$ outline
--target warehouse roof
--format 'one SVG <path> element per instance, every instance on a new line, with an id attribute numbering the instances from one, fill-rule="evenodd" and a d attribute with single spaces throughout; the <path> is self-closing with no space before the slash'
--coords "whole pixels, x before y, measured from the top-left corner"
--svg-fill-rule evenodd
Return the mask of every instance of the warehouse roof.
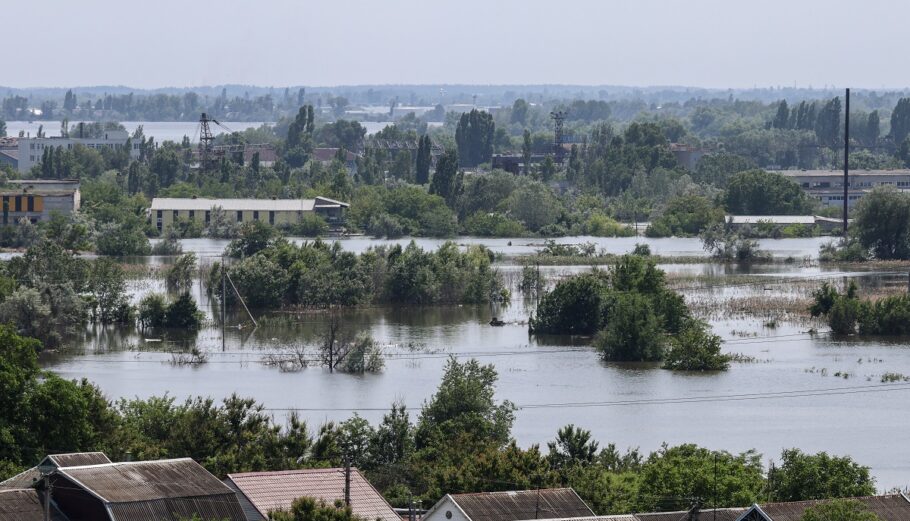
<path id="1" fill-rule="evenodd" d="M 328 505 L 344 498 L 345 473 L 342 468 L 322 468 L 267 472 L 257 472 L 230 474 L 224 482 L 244 497 L 261 517 L 250 516 L 250 509 L 246 508 L 249 519 L 265 519 L 270 511 L 289 509 L 294 500 L 304 496 L 325 501 Z M 357 469 L 351 469 L 351 487 L 350 491 L 351 505 L 354 514 L 367 520 L 400 521 L 400 518 L 382 496 L 365 478 Z"/>
<path id="2" fill-rule="evenodd" d="M 317 207 L 330 207 L 334 205 L 349 206 L 348 204 L 321 197 L 313 199 L 221 199 L 199 198 L 153 198 L 150 210 L 207 211 L 217 206 L 226 211 L 312 211 Z"/>
<path id="3" fill-rule="evenodd" d="M 452 501 L 471 521 L 514 521 L 532 519 L 552 519 L 582 517 L 591 517 L 595 514 L 571 488 L 548 489 L 498 492 L 490 492 L 448 495 L 430 509 L 424 517 L 429 518 L 432 513 L 448 500 Z"/>
<path id="4" fill-rule="evenodd" d="M 44 521 L 43 506 L 38 496 L 37 492 L 33 489 L 13 489 L 0 491 L 0 521 Z"/>
<path id="5" fill-rule="evenodd" d="M 816 223 L 816 217 L 811 215 L 806 216 L 792 215 L 729 215 L 724 218 L 729 224 L 756 224 L 760 223 L 783 224 L 802 224 L 811 225 Z"/>

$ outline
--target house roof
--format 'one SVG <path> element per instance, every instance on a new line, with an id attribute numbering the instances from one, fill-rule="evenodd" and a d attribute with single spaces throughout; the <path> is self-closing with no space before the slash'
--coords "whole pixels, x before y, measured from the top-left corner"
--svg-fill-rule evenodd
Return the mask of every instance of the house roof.
<path id="1" fill-rule="evenodd" d="M 60 468 L 57 472 L 84 487 L 106 503 L 115 503 L 152 500 L 166 498 L 191 497 L 224 494 L 232 494 L 231 490 L 203 467 L 190 458 L 179 459 L 113 463 Z"/>
<path id="2" fill-rule="evenodd" d="M 84 452 L 82 453 L 53 454 L 47 456 L 36 466 L 26 470 L 0 483 L 0 489 L 28 488 L 33 486 L 37 480 L 41 479 L 42 475 L 40 467 L 46 466 L 56 468 L 69 466 L 111 463 L 108 457 L 102 452 Z"/>
<path id="3" fill-rule="evenodd" d="M 198 198 L 153 198 L 151 205 L 151 210 L 207 211 L 215 207 L 219 207 L 226 211 L 313 211 L 315 204 L 315 199 L 220 199 Z"/>
<path id="4" fill-rule="evenodd" d="M 532 519 L 550 519 L 584 517 L 591 517 L 595 514 L 571 488 L 558 488 L 553 489 L 457 494 L 447 496 L 473 521 L 514 521 Z"/>
<path id="5" fill-rule="evenodd" d="M 329 504 L 344 499 L 344 487 L 345 481 L 344 468 L 325 468 L 267 472 L 257 472 L 229 474 L 227 479 L 239 493 L 243 494 L 263 517 L 267 517 L 270 511 L 281 509 L 289 509 L 294 500 L 301 497 L 310 497 L 323 500 Z M 357 469 L 351 469 L 351 506 L 354 514 L 367 520 L 397 521 L 401 519 L 383 497 L 365 478 Z"/>
<path id="6" fill-rule="evenodd" d="M 716 509 L 705 509 L 698 512 L 693 516 L 693 521 L 733 521 L 737 521 L 741 515 L 748 510 L 745 508 L 720 508 Z M 640 514 L 635 514 L 635 521 L 673 521 L 688 520 L 688 511 L 671 512 Z"/>
<path id="7" fill-rule="evenodd" d="M 337 148 L 315 148 L 313 151 L 313 158 L 318 161 L 323 162 L 330 162 L 335 159 L 339 149 Z M 345 150 L 345 161 L 351 162 L 356 160 L 357 155 L 350 151 Z"/>
<path id="8" fill-rule="evenodd" d="M 234 491 L 190 458 L 165 460 L 115 463 L 59 468 L 54 475 L 73 483 L 105 504 L 113 520 L 148 521 L 186 517 L 198 514 L 205 520 L 246 521 Z"/>
<path id="9" fill-rule="evenodd" d="M 900 493 L 890 495 L 852 498 L 864 504 L 870 511 L 874 513 L 883 521 L 905 521 L 910 520 L 910 499 Z M 759 507 L 772 521 L 799 521 L 808 508 L 827 502 L 828 501 L 807 501 L 763 504 Z"/>
<path id="10" fill-rule="evenodd" d="M 35 489 L 12 489 L 10 490 L 0 490 L 0 521 L 44 521 L 43 506 Z"/>
<path id="11" fill-rule="evenodd" d="M 843 170 L 779 170 L 771 172 L 788 177 L 828 177 L 832 176 L 843 177 Z M 852 177 L 857 176 L 910 176 L 910 169 L 895 169 L 893 170 L 850 170 L 848 174 Z"/>

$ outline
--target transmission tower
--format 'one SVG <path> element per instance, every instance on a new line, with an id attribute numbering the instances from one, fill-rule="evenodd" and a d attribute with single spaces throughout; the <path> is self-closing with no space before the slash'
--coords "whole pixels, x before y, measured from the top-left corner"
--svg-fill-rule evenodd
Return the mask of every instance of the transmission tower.
<path id="1" fill-rule="evenodd" d="M 555 162 L 558 164 L 563 164 L 565 151 L 563 146 L 564 138 L 564 122 L 568 112 L 560 110 L 551 112 L 550 117 L 554 120 L 555 136 L 554 142 Z"/>
<path id="2" fill-rule="evenodd" d="M 200 125 L 199 152 L 200 166 L 203 171 L 207 170 L 211 164 L 213 159 L 213 145 L 214 139 L 209 124 L 213 119 L 208 118 L 207 113 L 202 113 L 199 121 Z"/>

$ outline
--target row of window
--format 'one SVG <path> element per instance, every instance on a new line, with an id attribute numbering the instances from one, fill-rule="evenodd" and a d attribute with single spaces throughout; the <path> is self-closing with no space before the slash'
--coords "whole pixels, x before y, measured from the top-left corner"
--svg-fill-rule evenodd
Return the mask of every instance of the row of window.
<path id="1" fill-rule="evenodd" d="M 161 231 L 163 226 L 163 220 L 164 210 L 156 210 L 156 222 L 158 230 Z M 270 225 L 275 225 L 275 211 L 268 211 L 268 221 Z M 243 222 L 243 211 L 236 211 L 236 222 L 240 223 Z M 195 219 L 195 210 L 186 210 L 186 215 L 190 220 Z M 180 216 L 180 210 L 172 210 L 172 218 L 175 222 Z M 205 212 L 205 223 L 209 224 L 211 217 L 211 212 L 207 210 Z M 257 221 L 260 220 L 260 211 L 253 211 L 253 220 Z"/>
<path id="2" fill-rule="evenodd" d="M 2 210 L 10 212 L 28 212 L 43 211 L 43 199 L 41 196 L 29 195 L 18 195 L 14 196 L 2 196 Z"/>

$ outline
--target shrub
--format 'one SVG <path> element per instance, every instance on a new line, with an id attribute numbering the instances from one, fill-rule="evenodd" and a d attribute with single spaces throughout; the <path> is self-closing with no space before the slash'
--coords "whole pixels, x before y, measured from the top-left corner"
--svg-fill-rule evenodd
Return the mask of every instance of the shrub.
<path id="1" fill-rule="evenodd" d="M 709 331 L 706 324 L 695 321 L 689 321 L 678 334 L 670 336 L 668 348 L 664 362 L 663 368 L 673 370 L 698 371 L 711 371 L 724 370 L 728 368 L 730 360 L 729 356 L 721 353 L 721 338 Z"/>
<path id="2" fill-rule="evenodd" d="M 605 214 L 598 212 L 594 212 L 587 218 L 582 227 L 582 232 L 587 235 L 602 237 L 629 237 L 635 235 L 635 231 L 629 226 L 620 223 Z"/>
<path id="3" fill-rule="evenodd" d="M 149 293 L 140 300 L 138 308 L 138 321 L 141 329 L 160 327 L 164 325 L 167 308 L 167 302 L 165 296 L 157 293 Z"/>
<path id="4" fill-rule="evenodd" d="M 467 234 L 475 236 L 488 237 L 519 237 L 527 235 L 527 231 L 521 223 L 500 213 L 495 213 L 477 212 L 468 218 L 464 224 L 464 229 Z"/>
<path id="5" fill-rule="evenodd" d="M 298 223 L 284 227 L 283 231 L 289 235 L 305 237 L 320 237 L 329 232 L 329 226 L 325 219 L 314 213 L 305 213 Z"/>

